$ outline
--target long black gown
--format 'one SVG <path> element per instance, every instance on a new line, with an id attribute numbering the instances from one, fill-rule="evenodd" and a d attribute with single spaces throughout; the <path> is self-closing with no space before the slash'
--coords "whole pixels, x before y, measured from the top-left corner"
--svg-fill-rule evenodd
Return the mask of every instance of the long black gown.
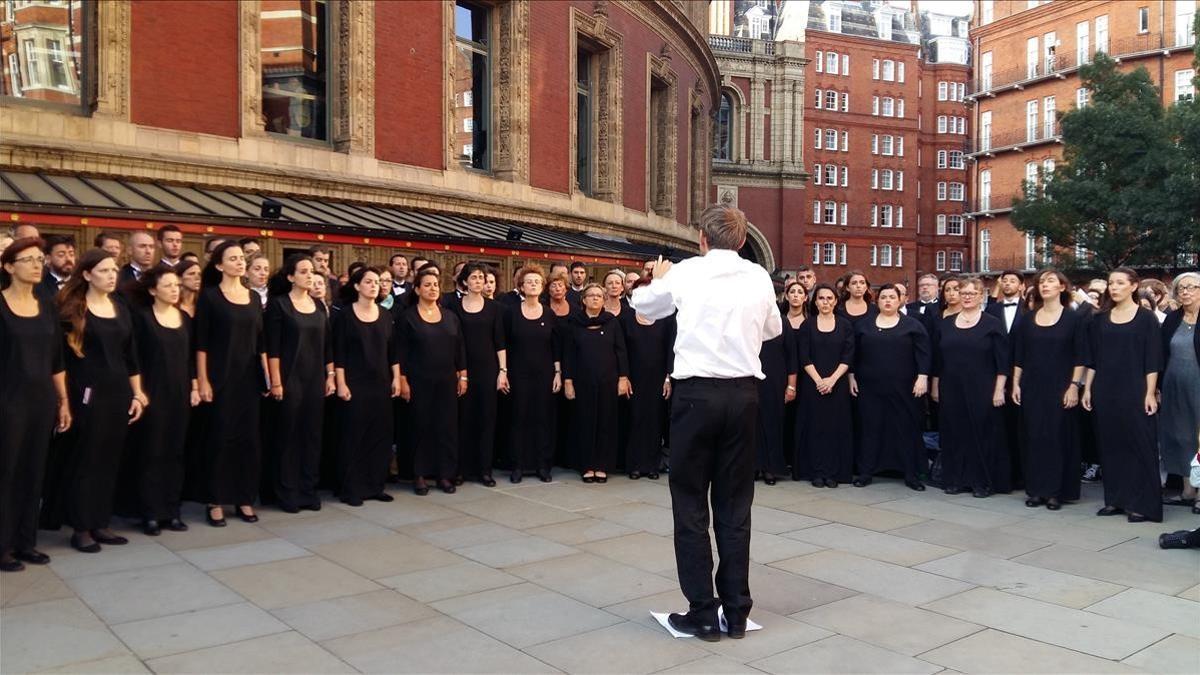
<path id="1" fill-rule="evenodd" d="M 624 334 L 617 317 L 603 310 L 594 319 L 581 312 L 570 315 L 570 327 L 563 351 L 563 380 L 572 380 L 575 391 L 575 414 L 572 419 L 573 437 L 571 465 L 580 470 L 612 471 L 616 465 L 619 434 L 618 423 L 618 377 L 628 377 L 629 369 Z"/>
<path id="2" fill-rule="evenodd" d="M 367 322 L 360 319 L 353 305 L 348 305 L 335 315 L 333 321 L 333 360 L 336 368 L 344 369 L 344 378 L 351 396 L 349 401 L 339 400 L 338 417 L 339 441 L 338 445 L 339 495 L 343 500 L 368 499 L 384 493 L 390 463 L 393 432 L 393 419 L 391 402 L 392 366 L 398 363 L 398 346 L 393 339 L 391 318 L 386 310 L 378 307 L 376 320 Z"/>
<path id="3" fill-rule="evenodd" d="M 943 319 L 935 336 L 934 374 L 939 377 L 939 404 L 940 442 L 942 454 L 942 483 L 948 487 L 969 487 L 977 491 L 1010 492 L 1010 468 L 1002 410 L 992 405 L 996 376 L 1010 374 L 1010 352 L 1002 321 L 988 314 L 981 314 L 978 322 L 970 328 L 956 327 L 956 314 Z"/>
<path id="4" fill-rule="evenodd" d="M 804 379 L 808 378 L 801 364 L 800 354 L 802 349 L 807 349 L 807 323 L 812 320 L 807 316 L 799 328 L 792 328 L 791 323 L 785 313 L 783 330 L 792 332 L 793 358 L 796 364 L 797 380 L 797 391 L 795 400 L 785 408 L 785 443 L 791 465 L 791 475 L 794 481 L 811 478 L 811 458 L 805 440 L 805 419 L 802 397 L 800 392 L 804 385 Z"/>
<path id="5" fill-rule="evenodd" d="M 208 452 L 200 499 L 212 505 L 252 505 L 257 497 L 261 472 L 260 417 L 262 394 L 268 389 L 261 362 L 265 354 L 263 338 L 263 312 L 257 296 L 252 293 L 247 304 L 235 304 L 226 297 L 219 287 L 210 287 L 201 292 L 196 311 L 196 350 L 207 354 L 207 374 L 213 390 L 213 401 L 208 407 L 204 451 Z"/>
<path id="6" fill-rule="evenodd" d="M 829 377 L 840 364 L 852 365 L 854 358 L 854 333 L 849 319 L 835 315 L 835 328 L 827 333 L 818 329 L 818 317 L 809 318 L 801 327 L 798 386 L 801 402 L 801 414 L 804 418 L 802 447 L 807 450 L 812 478 L 831 479 L 842 482 L 850 481 L 853 461 L 853 431 L 848 377 L 844 376 L 839 379 L 831 392 L 825 395 L 819 393 L 814 382 L 804 370 L 806 366 L 813 365 L 821 377 Z"/>
<path id="7" fill-rule="evenodd" d="M 3 403 L 4 419 L 0 440 L 0 551 L 27 551 L 35 548 L 40 498 L 47 455 L 57 415 L 56 395 L 52 377 L 65 371 L 62 336 L 55 308 L 47 299 L 38 299 L 37 316 L 23 317 L 15 314 L 4 297 L 0 294 L 0 399 Z"/>
<path id="8" fill-rule="evenodd" d="M 921 321 L 901 314 L 895 327 L 879 328 L 875 319 L 859 322 L 857 327 L 854 371 L 857 384 L 860 420 L 856 459 L 856 474 L 865 479 L 882 470 L 902 471 L 907 482 L 918 481 L 926 466 L 922 432 L 922 400 L 911 394 L 917 375 L 929 375 L 932 367 L 931 342 Z"/>
<path id="9" fill-rule="evenodd" d="M 1082 316 L 1065 307 L 1058 321 L 1050 326 L 1039 326 L 1036 321 L 1036 313 L 1032 313 L 1018 323 L 1012 337 L 1014 344 L 1014 366 L 1022 368 L 1020 419 L 1020 435 L 1026 493 L 1034 498 L 1074 501 L 1080 498 L 1080 480 L 1079 407 L 1064 409 L 1061 401 L 1071 382 L 1074 368 L 1088 363 L 1087 328 Z"/>
<path id="10" fill-rule="evenodd" d="M 455 477 L 458 465 L 459 437 L 459 403 L 457 395 L 458 371 L 468 370 L 464 335 L 460 321 L 454 312 L 442 307 L 440 320 L 433 324 L 419 316 L 419 309 L 415 306 L 401 318 L 397 344 L 399 362 L 411 388 L 410 432 L 414 461 L 414 476 L 450 480 Z M 467 386 L 488 386 L 487 382 L 472 382 Z M 495 377 L 494 373 L 490 384 L 494 389 Z"/>
<path id="11" fill-rule="evenodd" d="M 784 447 L 785 399 L 788 377 L 797 373 L 798 368 L 795 332 L 790 325 L 785 325 L 782 334 L 762 343 L 759 355 L 762 369 L 766 377 L 759 382 L 759 398 L 756 471 L 782 476 L 787 472 L 787 460 Z"/>
<path id="12" fill-rule="evenodd" d="M 129 490 L 119 501 L 118 508 L 144 520 L 165 521 L 179 517 L 184 477 L 184 454 L 190 409 L 191 382 L 195 376 L 191 317 L 180 310 L 181 324 L 178 328 L 163 327 L 150 307 L 137 309 L 132 314 L 138 357 L 142 373 L 142 389 L 151 402 L 139 421 L 130 427 L 126 457 L 123 462 L 122 491 Z"/>
<path id="13" fill-rule="evenodd" d="M 283 394 L 282 400 L 273 404 L 273 428 L 268 435 L 266 466 L 275 500 L 285 510 L 320 506 L 317 488 L 319 480 L 324 427 L 326 366 L 333 361 L 332 337 L 325 313 L 319 307 L 308 313 L 299 312 L 288 294 L 273 296 L 267 304 L 264 331 L 268 358 L 278 358 Z"/>
<path id="14" fill-rule="evenodd" d="M 481 310 L 473 313 L 465 310 L 461 301 L 454 304 L 452 309 L 458 317 L 463 332 L 466 354 L 466 367 L 470 380 L 467 393 L 459 400 L 459 422 L 458 426 L 459 458 L 457 475 L 475 478 L 492 475 L 498 399 L 496 384 L 499 373 L 498 351 L 505 349 L 503 310 L 496 302 L 485 298 Z"/>
<path id="15" fill-rule="evenodd" d="M 623 311 L 619 319 L 623 328 L 628 360 L 630 381 L 633 390 L 630 409 L 630 432 L 626 448 L 625 468 L 631 473 L 649 474 L 658 472 L 662 456 L 665 413 L 667 402 L 662 396 L 663 384 L 673 368 L 676 321 L 674 316 L 645 325 L 637 321 L 634 310 Z"/>
<path id="16" fill-rule="evenodd" d="M 133 394 L 130 378 L 140 373 L 131 318 L 126 303 L 113 300 L 114 317 L 102 318 L 88 312 L 85 321 L 82 358 L 69 348 L 65 348 L 67 377 L 73 433 L 63 447 L 63 456 L 59 458 L 61 473 L 55 487 L 49 490 L 43 509 L 43 527 L 54 530 L 64 523 L 78 531 L 107 529 L 112 516 L 116 483 L 129 427 L 129 411 Z"/>
<path id="17" fill-rule="evenodd" d="M 1105 505 L 1142 515 L 1158 523 L 1162 518 L 1161 491 L 1155 417 L 1146 415 L 1143 409 L 1147 374 L 1161 371 L 1163 366 L 1161 330 L 1155 314 L 1139 307 L 1132 320 L 1123 324 L 1112 323 L 1110 312 L 1095 314 L 1090 326 L 1091 368 L 1095 370 L 1092 386 L 1092 404 L 1097 443 L 1102 464 Z"/>
<path id="18" fill-rule="evenodd" d="M 510 386 L 508 427 L 509 431 L 509 446 L 513 459 L 513 470 L 525 473 L 550 470 L 553 460 L 556 434 L 555 413 L 556 409 L 553 383 L 555 372 L 555 362 L 561 360 L 562 345 L 556 334 L 556 327 L 560 319 L 547 307 L 541 305 L 542 315 L 534 320 L 525 318 L 521 305 L 514 305 L 510 311 L 505 313 L 506 339 Z"/>

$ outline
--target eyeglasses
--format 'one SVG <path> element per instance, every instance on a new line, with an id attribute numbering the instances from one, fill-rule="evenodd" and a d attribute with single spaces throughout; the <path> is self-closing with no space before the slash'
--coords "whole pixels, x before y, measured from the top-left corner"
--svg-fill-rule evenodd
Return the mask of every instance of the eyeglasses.
<path id="1" fill-rule="evenodd" d="M 966 298 L 971 297 L 976 297 L 980 295 L 980 293 L 975 291 L 960 291 L 959 293 L 960 297 Z"/>
<path id="2" fill-rule="evenodd" d="M 604 295 L 594 294 L 591 294 L 584 296 L 584 299 L 602 299 Z"/>
<path id="3" fill-rule="evenodd" d="M 18 258 L 14 258 L 14 262 L 19 263 L 33 263 L 40 266 L 45 264 L 46 260 L 45 256 L 39 256 L 29 255 Z"/>
<path id="4" fill-rule="evenodd" d="M 1194 292 L 1200 289 L 1200 285 L 1195 285 L 1190 284 L 1186 285 L 1181 285 L 1177 287 L 1177 292 Z"/>

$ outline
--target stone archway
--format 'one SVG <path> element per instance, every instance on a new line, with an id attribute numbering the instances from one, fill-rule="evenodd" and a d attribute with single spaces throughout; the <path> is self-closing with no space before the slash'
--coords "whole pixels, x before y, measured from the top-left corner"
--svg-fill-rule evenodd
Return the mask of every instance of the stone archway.
<path id="1" fill-rule="evenodd" d="M 770 245 L 760 231 L 748 222 L 746 242 L 738 253 L 744 258 L 750 260 L 760 265 L 769 273 L 773 273 L 776 269 L 776 263 Z"/>

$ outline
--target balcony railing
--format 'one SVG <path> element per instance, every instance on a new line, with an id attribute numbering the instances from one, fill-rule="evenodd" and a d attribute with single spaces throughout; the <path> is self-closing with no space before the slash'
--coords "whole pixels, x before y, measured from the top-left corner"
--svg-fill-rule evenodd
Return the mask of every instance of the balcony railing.
<path id="1" fill-rule="evenodd" d="M 1052 126 L 1048 127 L 1044 124 L 1039 123 L 1036 127 L 1011 129 L 999 132 L 993 132 L 989 136 L 966 140 L 964 144 L 966 154 L 970 156 L 985 154 L 992 154 L 1012 150 L 1019 150 L 1029 145 L 1050 142 L 1055 142 L 1061 140 L 1061 126 L 1060 122 L 1055 122 Z"/>
<path id="2" fill-rule="evenodd" d="M 968 84 L 968 96 L 974 96 L 986 94 L 1011 87 L 1021 89 L 1024 84 L 1055 76 L 1062 76 L 1093 60 L 1097 52 L 1094 46 L 1090 47 L 1081 64 L 1078 51 L 1068 49 L 1065 44 L 1063 49 L 1052 56 L 1042 58 L 1035 64 L 1025 64 L 1001 70 L 993 70 L 989 79 L 978 72 L 976 79 Z M 1177 44 L 1181 36 L 1147 33 L 1129 36 L 1111 41 L 1105 51 L 1116 60 L 1157 51 L 1191 47 L 1195 41 L 1195 35 L 1189 32 L 1185 44 Z"/>
<path id="3" fill-rule="evenodd" d="M 770 56 L 775 54 L 775 42 L 767 40 L 758 40 L 750 38 L 718 35 L 709 35 L 708 39 L 710 47 L 714 52 L 722 52 L 740 54 L 753 54 Z"/>
<path id="4" fill-rule="evenodd" d="M 993 194 L 989 196 L 976 195 L 967 214 L 976 217 L 992 215 L 999 212 L 1007 212 L 1011 209 L 1016 198 L 1015 195 L 1007 194 Z"/>

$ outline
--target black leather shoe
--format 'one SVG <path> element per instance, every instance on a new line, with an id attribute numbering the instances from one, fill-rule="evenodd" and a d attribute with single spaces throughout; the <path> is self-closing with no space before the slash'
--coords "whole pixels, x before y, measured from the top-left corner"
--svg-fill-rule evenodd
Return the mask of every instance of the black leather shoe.
<path id="1" fill-rule="evenodd" d="M 17 572 L 22 571 L 26 568 L 22 563 L 14 558 L 9 560 L 0 561 L 0 572 Z"/>
<path id="2" fill-rule="evenodd" d="M 1097 511 L 1096 516 L 1111 516 L 1118 515 L 1124 513 L 1123 509 L 1113 506 L 1106 506 Z"/>
<path id="3" fill-rule="evenodd" d="M 316 512 L 321 510 L 322 504 L 319 500 L 311 503 L 303 505 L 301 508 L 305 510 L 308 510 Z"/>
<path id="4" fill-rule="evenodd" d="M 111 533 L 112 532 L 106 533 L 101 530 L 93 530 L 92 535 L 93 539 L 97 542 L 104 545 L 125 545 L 129 543 L 127 538 Z"/>
<path id="5" fill-rule="evenodd" d="M 596 478 L 592 475 L 585 475 L 581 477 L 583 483 L 591 484 L 596 482 Z"/>
<path id="6" fill-rule="evenodd" d="M 491 488 L 496 486 L 496 482 L 491 475 L 487 475 L 481 478 L 481 483 L 483 486 Z"/>
<path id="7" fill-rule="evenodd" d="M 162 530 L 157 520 L 148 520 L 143 523 L 143 532 L 148 536 L 159 536 Z"/>
<path id="8" fill-rule="evenodd" d="M 177 517 L 170 520 L 166 527 L 169 531 L 180 532 L 187 531 L 189 526 Z"/>
<path id="9" fill-rule="evenodd" d="M 1025 500 L 1025 506 L 1031 508 L 1035 508 L 1039 507 L 1045 503 L 1044 499 L 1030 497 Z"/>
<path id="10" fill-rule="evenodd" d="M 824 482 L 827 488 L 837 488 L 839 484 L 835 479 L 830 478 L 826 478 Z"/>
<path id="11" fill-rule="evenodd" d="M 859 487 L 857 488 L 865 487 L 871 484 L 873 480 L 870 476 L 866 477 L 862 477 L 856 478 L 853 482 L 854 487 Z"/>
<path id="12" fill-rule="evenodd" d="M 773 486 L 777 484 L 777 478 L 772 474 L 768 473 L 764 473 L 763 478 L 764 483 L 769 486 Z"/>
<path id="13" fill-rule="evenodd" d="M 628 474 L 629 479 L 634 480 L 638 480 L 642 477 L 640 473 L 636 471 L 633 471 Z"/>
<path id="14" fill-rule="evenodd" d="M 905 484 L 906 486 L 915 491 L 926 491 L 926 486 L 919 481 L 906 481 Z"/>
<path id="15" fill-rule="evenodd" d="M 49 556 L 35 549 L 30 549 L 22 551 L 14 551 L 13 556 L 16 560 L 36 565 L 43 565 L 48 564 L 51 560 Z"/>
<path id="16" fill-rule="evenodd" d="M 300 510 L 299 507 L 289 504 L 280 504 L 279 506 L 282 511 L 289 514 L 294 514 L 299 513 Z"/>
<path id="17" fill-rule="evenodd" d="M 550 470 L 543 469 L 538 471 L 538 476 L 540 481 L 544 483 L 552 482 L 552 476 Z"/>
<path id="18" fill-rule="evenodd" d="M 607 475 L 601 476 L 596 474 L 595 479 L 596 483 L 603 484 L 607 483 L 608 480 Z"/>
<path id="19" fill-rule="evenodd" d="M 259 517 L 255 514 L 247 514 L 242 511 L 241 507 L 238 507 L 237 510 L 238 515 L 241 520 L 248 523 L 255 523 L 259 521 Z"/>
<path id="20" fill-rule="evenodd" d="M 1058 501 L 1054 499 L 1047 500 L 1046 507 L 1047 509 L 1053 511 L 1057 511 L 1062 508 L 1062 504 Z"/>
<path id="21" fill-rule="evenodd" d="M 1140 514 L 1130 513 L 1127 517 L 1127 521 L 1131 523 L 1136 523 L 1145 522 L 1149 519 L 1145 516 Z"/>
<path id="22" fill-rule="evenodd" d="M 349 505 L 353 507 L 361 507 L 364 503 L 362 499 L 355 496 L 346 496 L 341 498 L 342 503 Z"/>
<path id="23" fill-rule="evenodd" d="M 746 629 L 746 625 L 743 621 L 738 623 L 729 623 L 727 627 L 727 634 L 732 639 L 741 639 L 745 637 Z"/>
<path id="24" fill-rule="evenodd" d="M 990 497 L 992 493 L 990 489 L 986 488 L 978 488 L 972 491 L 972 496 L 975 498 L 986 498 Z"/>
<path id="25" fill-rule="evenodd" d="M 452 481 L 447 480 L 439 481 L 439 486 L 443 493 L 450 494 L 456 493 L 456 487 Z"/>
<path id="26" fill-rule="evenodd" d="M 206 509 L 206 519 L 209 525 L 213 527 L 225 527 L 227 524 L 226 520 L 222 514 L 222 518 L 214 518 L 212 514 L 217 507 L 211 507 Z"/>
<path id="27" fill-rule="evenodd" d="M 464 481 L 464 480 L 462 476 L 456 476 L 453 480 L 453 482 L 455 486 L 459 486 L 463 485 Z"/>
<path id="28" fill-rule="evenodd" d="M 1190 533 L 1188 530 L 1181 530 L 1168 533 L 1160 534 L 1158 542 L 1161 549 L 1186 549 L 1190 547 L 1188 540 Z"/>
<path id="29" fill-rule="evenodd" d="M 394 501 L 394 497 L 386 492 L 381 492 L 373 497 L 374 500 L 385 503 Z"/>
<path id="30" fill-rule="evenodd" d="M 658 473 L 656 472 L 651 472 L 647 474 L 646 473 L 646 477 L 651 480 L 658 480 L 660 477 Z"/>
<path id="31" fill-rule="evenodd" d="M 514 484 L 522 482 L 523 478 L 522 472 L 519 470 L 513 470 L 510 475 L 510 482 Z"/>
<path id="32" fill-rule="evenodd" d="M 413 489 L 415 494 L 419 496 L 426 496 L 429 492 L 429 488 L 427 484 L 423 479 L 418 481 L 414 482 Z"/>
<path id="33" fill-rule="evenodd" d="M 668 623 L 676 630 L 693 636 L 707 642 L 718 642 L 721 636 L 719 628 L 716 623 L 706 624 L 699 623 L 686 614 L 671 613 L 668 618 Z"/>
<path id="34" fill-rule="evenodd" d="M 89 544 L 83 546 L 81 536 L 78 534 L 73 534 L 70 540 L 70 544 L 74 549 L 83 553 L 97 553 L 101 551 L 101 545 L 94 540 Z"/>
<path id="35" fill-rule="evenodd" d="M 816 488 L 825 488 L 824 479 L 819 478 L 811 480 L 811 485 Z"/>

